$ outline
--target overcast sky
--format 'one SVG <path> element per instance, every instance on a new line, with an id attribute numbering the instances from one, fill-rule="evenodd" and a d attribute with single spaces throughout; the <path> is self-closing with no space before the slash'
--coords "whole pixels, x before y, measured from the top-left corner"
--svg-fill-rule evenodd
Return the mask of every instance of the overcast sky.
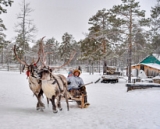
<path id="1" fill-rule="evenodd" d="M 34 10 L 30 15 L 29 19 L 32 19 L 38 30 L 38 31 L 35 38 L 36 40 L 41 38 L 44 36 L 46 36 L 45 40 L 54 37 L 56 40 L 61 41 L 61 39 L 64 33 L 67 32 L 70 34 L 72 34 L 75 40 L 78 41 L 85 38 L 84 33 L 88 33 L 88 28 L 90 27 L 88 23 L 89 18 L 96 14 L 98 10 L 100 10 L 104 8 L 109 9 L 113 7 L 113 5 L 117 5 L 122 3 L 121 0 L 46 0 L 26 0 L 26 3 L 30 3 L 30 7 Z M 10 40 L 13 39 L 16 35 L 14 28 L 16 23 L 18 23 L 17 16 L 21 11 L 20 9 L 20 5 L 22 2 L 22 0 L 15 0 L 12 6 L 7 8 L 7 14 L 2 14 L 1 16 L 5 25 L 6 25 L 7 31 L 4 32 L 7 36 L 6 40 Z M 135 0 L 140 2 L 141 10 L 146 10 L 146 14 L 149 18 L 151 7 L 155 6 L 157 2 L 157 0 Z"/>

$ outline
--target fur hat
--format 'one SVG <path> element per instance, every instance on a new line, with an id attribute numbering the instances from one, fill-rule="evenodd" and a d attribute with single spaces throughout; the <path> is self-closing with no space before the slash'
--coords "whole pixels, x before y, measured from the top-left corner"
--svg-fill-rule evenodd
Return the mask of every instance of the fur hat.
<path id="1" fill-rule="evenodd" d="M 76 71 L 77 72 L 78 72 L 80 76 L 81 72 L 81 71 L 77 69 L 76 68 L 73 72 L 74 75 Z"/>

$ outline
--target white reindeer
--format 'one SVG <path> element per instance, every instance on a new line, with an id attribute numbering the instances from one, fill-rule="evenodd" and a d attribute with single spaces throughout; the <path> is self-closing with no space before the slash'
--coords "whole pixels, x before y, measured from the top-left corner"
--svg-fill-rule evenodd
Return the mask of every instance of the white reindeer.
<path id="1" fill-rule="evenodd" d="M 28 78 L 29 86 L 31 90 L 36 97 L 38 102 L 37 103 L 37 107 L 36 105 L 37 110 L 42 109 L 43 109 L 45 108 L 44 103 L 43 105 L 41 98 L 42 100 L 43 92 L 41 88 L 41 84 L 39 83 L 39 79 L 37 79 L 38 73 L 35 71 L 37 71 L 37 67 L 33 66 L 35 65 L 31 63 L 29 66 L 25 61 L 22 61 L 18 56 L 16 52 L 16 45 L 14 45 L 14 50 L 13 48 L 15 56 L 17 60 L 27 68 Z M 38 61 L 37 59 L 36 64 L 38 63 L 40 58 L 38 58 Z"/>
<path id="2" fill-rule="evenodd" d="M 42 89 L 48 101 L 49 100 L 50 100 L 52 104 L 53 112 L 56 113 L 58 112 L 57 107 L 58 107 L 60 111 L 62 110 L 61 103 L 61 97 L 64 96 L 66 100 L 67 105 L 67 109 L 69 110 L 69 106 L 67 94 L 67 81 L 66 77 L 60 74 L 58 75 L 53 74 L 52 71 L 52 70 L 59 69 L 65 66 L 70 63 L 70 62 L 73 58 L 76 53 L 75 51 L 73 54 L 72 53 L 70 59 L 62 65 L 58 67 L 50 67 L 50 68 L 46 66 L 46 56 L 51 52 L 46 52 L 45 49 L 48 46 L 44 46 L 42 41 L 39 45 L 39 50 L 40 60 L 42 65 L 40 74 L 42 85 L 41 83 Z M 57 100 L 57 105 L 55 102 L 56 98 Z"/>
<path id="3" fill-rule="evenodd" d="M 68 111 L 69 109 L 69 105 L 67 95 L 67 80 L 65 76 L 61 75 L 55 75 L 51 73 L 50 69 L 44 68 L 43 68 L 41 72 L 42 89 L 47 99 L 51 101 L 54 114 L 58 112 L 57 107 L 58 107 L 60 111 L 62 110 L 61 103 L 61 97 L 64 96 L 66 100 L 67 106 Z M 57 100 L 57 105 L 55 102 L 56 98 Z"/>

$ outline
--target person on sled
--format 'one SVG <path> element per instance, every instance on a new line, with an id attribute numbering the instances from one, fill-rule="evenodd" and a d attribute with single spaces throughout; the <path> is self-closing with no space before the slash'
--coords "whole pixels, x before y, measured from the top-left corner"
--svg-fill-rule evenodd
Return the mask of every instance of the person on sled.
<path id="1" fill-rule="evenodd" d="M 67 77 L 73 76 L 73 70 L 71 70 L 68 72 L 68 76 Z"/>
<path id="2" fill-rule="evenodd" d="M 68 86 L 68 91 L 71 92 L 72 90 L 77 91 L 81 91 L 79 92 L 82 93 L 82 91 L 85 96 L 84 99 L 84 103 L 86 107 L 90 105 L 87 101 L 87 96 L 86 87 L 85 87 L 83 79 L 80 77 L 79 77 L 81 73 L 81 71 L 77 69 L 76 68 L 73 72 L 73 75 L 72 76 L 68 76 L 67 78 Z M 81 103 L 81 102 L 77 102 L 79 106 Z M 78 92 L 74 92 L 76 93 Z M 76 95 L 75 96 L 76 98 Z"/>

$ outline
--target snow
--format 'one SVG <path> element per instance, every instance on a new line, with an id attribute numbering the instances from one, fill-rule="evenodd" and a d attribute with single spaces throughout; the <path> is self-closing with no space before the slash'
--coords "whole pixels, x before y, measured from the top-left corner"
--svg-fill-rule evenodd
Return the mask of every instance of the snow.
<path id="1" fill-rule="evenodd" d="M 147 79 L 147 77 L 144 71 L 142 70 L 140 70 L 139 73 L 138 77 L 142 79 L 143 77 L 143 79 Z"/>
<path id="2" fill-rule="evenodd" d="M 156 76 L 152 79 L 160 79 L 160 76 Z"/>
<path id="3" fill-rule="evenodd" d="M 29 88 L 25 73 L 14 72 L 0 71 L 1 84 L 0 89 L 0 128 L 3 129 L 54 129 L 73 129 L 71 128 L 78 129 L 135 129 L 160 129 L 160 88 L 137 89 L 127 92 L 126 80 L 122 78 L 119 81 L 119 83 L 113 84 L 100 83 L 100 82 L 92 84 L 86 86 L 88 94 L 88 100 L 91 105 L 87 108 L 84 109 L 78 108 L 76 102 L 69 102 L 71 110 L 67 111 L 66 101 L 62 100 L 62 104 L 63 110 L 57 113 L 53 113 L 51 103 L 48 108 L 46 98 L 44 96 L 43 101 L 45 103 L 46 107 L 43 112 L 36 110 L 36 102 L 38 102 Z M 84 80 L 85 84 L 94 81 L 101 77 L 100 74 L 96 73 L 93 76 L 83 72 L 81 76 Z M 61 72 L 66 76 L 68 72 Z"/>
<path id="4" fill-rule="evenodd" d="M 160 71 L 160 65 L 155 63 L 147 63 L 149 64 L 140 63 L 142 64 L 152 68 L 159 69 Z"/>
<path id="5" fill-rule="evenodd" d="M 128 86 L 135 86 L 133 87 L 138 86 L 138 87 L 141 86 L 146 87 L 144 86 L 149 87 L 159 87 L 160 89 L 160 84 L 151 82 L 137 82 L 135 83 L 127 83 Z"/>

